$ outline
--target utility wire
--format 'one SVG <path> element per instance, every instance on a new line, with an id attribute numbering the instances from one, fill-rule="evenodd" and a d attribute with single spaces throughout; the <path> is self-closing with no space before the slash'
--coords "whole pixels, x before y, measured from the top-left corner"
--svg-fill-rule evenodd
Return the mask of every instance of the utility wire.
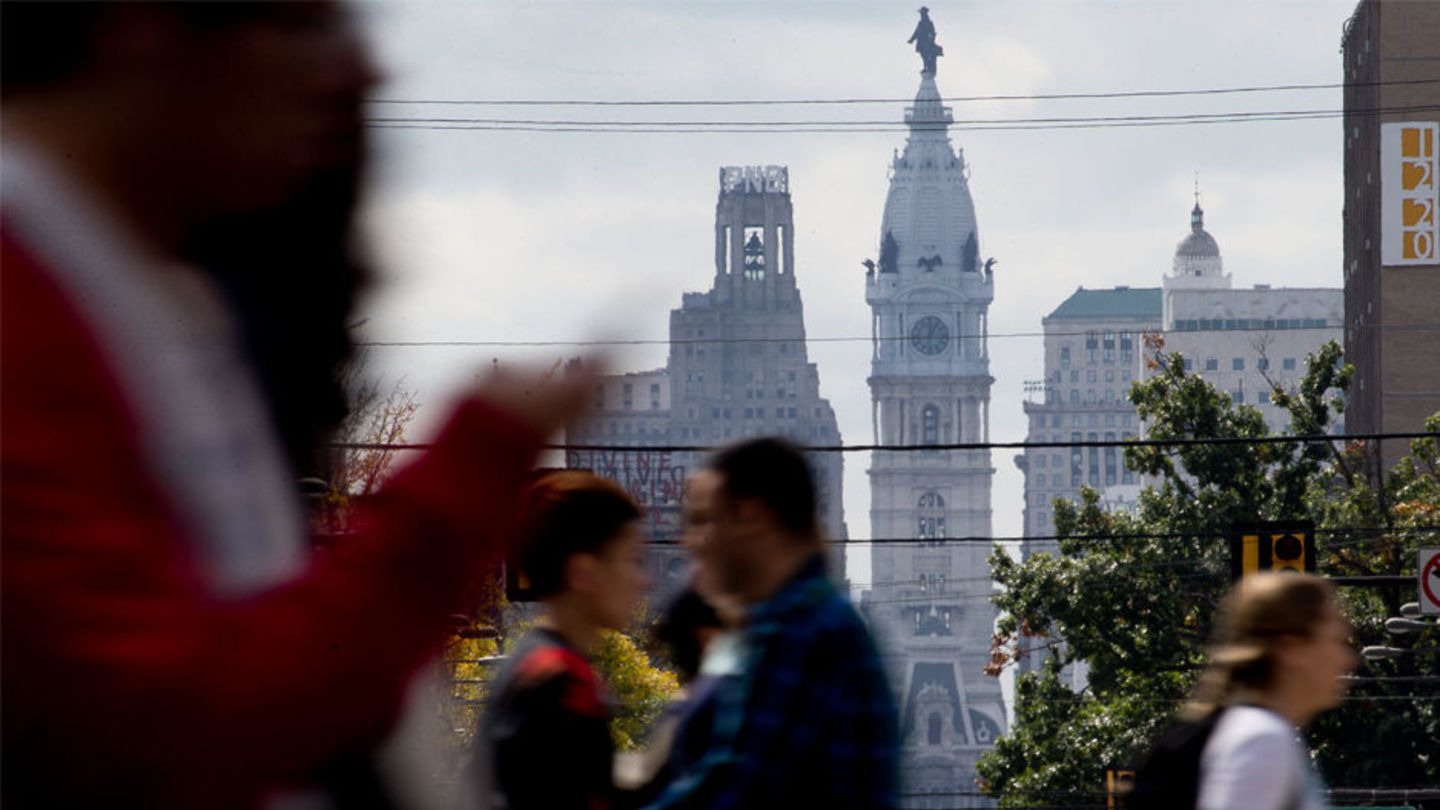
<path id="1" fill-rule="evenodd" d="M 692 99 L 652 100 L 510 99 L 413 99 L 395 98 L 375 99 L 370 103 L 397 104 L 495 106 L 674 107 L 899 104 L 913 104 L 914 98 L 765 99 L 722 99 L 710 100 Z M 1262 85 L 1257 86 L 1164 90 L 1102 91 L 1033 94 L 1004 94 L 942 97 L 943 103 L 960 103 L 967 102 L 1102 99 L 1157 97 L 1174 97 L 1304 91 L 1396 85 L 1439 84 L 1440 79 L 1411 79 L 1368 82 Z"/>
<path id="2" fill-rule="evenodd" d="M 1068 119 L 1053 119 L 1056 123 L 1022 123 L 1027 119 L 982 119 L 954 122 L 673 122 L 540 121 L 530 122 L 501 119 L 369 119 L 366 124 L 374 128 L 391 129 L 505 131 L 541 133 L 733 134 L 835 133 L 930 131 L 999 132 L 1168 126 L 1266 121 L 1317 120 L 1356 116 L 1427 112 L 1440 109 L 1433 105 L 1362 110 L 1270 111 L 1162 116 L 1123 116 Z"/>
<path id="3" fill-rule="evenodd" d="M 1252 445 L 1423 439 L 1440 437 L 1440 433 L 1424 432 L 1383 432 L 1375 433 L 1334 435 L 1293 435 L 1250 437 L 1161 438 L 1117 440 L 1095 440 L 987 442 L 922 445 L 821 445 L 801 446 L 801 450 L 811 452 L 931 452 L 1006 449 L 1045 449 L 1067 447 L 1103 448 L 1108 447 L 1178 447 L 1224 445 Z M 711 445 L 652 445 L 644 446 L 622 445 L 547 444 L 542 449 L 575 452 L 623 452 L 632 453 L 685 452 L 703 453 L 716 449 Z M 334 442 L 327 445 L 334 449 L 361 450 L 406 450 L 429 449 L 435 445 L 428 443 Z"/>
<path id="4" fill-rule="evenodd" d="M 797 343 L 836 343 L 908 341 L 910 337 L 903 335 L 864 336 L 720 338 L 529 340 L 373 340 L 356 342 L 357 347 L 483 347 L 490 348 L 596 346 L 694 345 L 707 346 Z M 1138 340 L 1143 334 L 1187 335 L 1199 332 L 1285 332 L 1319 330 L 1340 330 L 1342 324 L 1328 324 L 1321 326 L 1253 326 L 1242 328 L 1202 330 L 1172 330 L 1135 328 L 1132 332 Z M 1079 331 L 1035 331 L 958 335 L 954 338 L 959 342 L 1015 338 L 1083 337 L 1093 333 L 1098 335 L 1101 330 Z M 1440 321 L 1430 323 L 1395 326 L 1379 323 L 1358 324 L 1356 329 L 1380 329 L 1396 331 L 1440 331 Z M 1114 290 L 1101 289 L 1088 292 L 1110 292 Z"/>
<path id="5" fill-rule="evenodd" d="M 1205 539 L 1230 540 L 1235 532 L 1153 532 L 1141 533 L 1009 536 L 950 536 L 934 538 L 900 537 L 837 540 L 829 541 L 836 545 L 945 544 L 980 544 L 1059 541 L 1074 542 L 1126 542 L 1135 541 Z M 1404 527 L 1357 527 L 1317 528 L 1312 531 L 1318 536 L 1353 536 L 1369 534 L 1384 535 L 1402 535 L 1407 532 L 1440 532 L 1440 525 Z M 1381 544 L 1394 541 L 1387 536 L 1374 539 L 1327 544 L 1327 548 L 1355 545 Z M 678 545 L 677 541 L 651 540 L 651 545 Z"/>
<path id="6" fill-rule="evenodd" d="M 503 126 L 536 126 L 547 127 L 590 126 L 647 128 L 652 127 L 853 127 L 860 128 L 877 127 L 890 128 L 900 125 L 910 128 L 942 130 L 948 127 L 1079 124 L 1120 122 L 1201 121 L 1208 119 L 1244 119 L 1274 117 L 1331 117 L 1341 115 L 1373 115 L 1395 113 L 1432 111 L 1438 108 L 1432 104 L 1375 108 L 1274 110 L 1108 116 L 1076 116 L 1009 118 L 982 118 L 903 122 L 891 118 L 867 120 L 779 120 L 757 121 L 733 120 L 681 120 L 525 119 L 466 117 L 420 117 L 378 116 L 365 119 L 368 124 L 477 124 Z"/>

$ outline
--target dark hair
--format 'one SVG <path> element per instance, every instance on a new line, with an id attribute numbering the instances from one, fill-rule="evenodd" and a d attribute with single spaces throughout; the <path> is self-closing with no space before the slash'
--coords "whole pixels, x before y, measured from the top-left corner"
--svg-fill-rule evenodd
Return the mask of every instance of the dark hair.
<path id="1" fill-rule="evenodd" d="M 1187 716 L 1203 716 L 1228 703 L 1240 687 L 1264 691 L 1272 685 L 1275 677 L 1273 655 L 1278 644 L 1285 639 L 1310 638 L 1335 600 L 1336 588 L 1325 579 L 1311 575 L 1282 572 L 1267 572 L 1247 577 L 1222 600 L 1217 617 L 1210 655 L 1210 663 L 1198 682 L 1194 696 L 1185 709 Z"/>
<path id="2" fill-rule="evenodd" d="M 692 589 L 686 589 L 667 606 L 654 630 L 654 637 L 668 649 L 671 661 L 679 671 L 682 682 L 692 681 L 698 674 L 703 650 L 697 636 L 698 631 L 707 628 L 721 629 L 723 625 L 716 610 Z"/>
<path id="3" fill-rule="evenodd" d="M 5 0 L 0 6 L 0 87 L 6 95 L 30 88 L 41 88 L 79 73 L 90 64 L 96 38 L 115 14 L 141 7 L 163 14 L 198 31 L 223 29 L 231 25 L 275 13 L 280 4 L 258 0 L 209 0 L 205 2 L 117 2 L 113 0 Z"/>
<path id="4" fill-rule="evenodd" d="M 767 437 L 741 442 L 722 449 L 709 459 L 707 467 L 723 476 L 722 491 L 731 499 L 758 498 L 786 530 L 810 539 L 816 536 L 816 496 L 811 470 L 799 447 L 784 439 Z"/>
<path id="5" fill-rule="evenodd" d="M 197 227 L 185 248 L 189 259 L 218 282 L 228 300 L 295 477 L 333 478 L 335 459 L 323 449 L 350 410 L 344 382 L 353 370 L 352 310 L 371 273 L 354 245 L 353 223 L 364 172 L 358 157 L 355 162 L 319 171 L 285 201 L 262 210 L 216 218 Z"/>
<path id="6" fill-rule="evenodd" d="M 573 554 L 597 553 L 614 540 L 627 523 L 640 517 L 642 512 L 628 494 L 615 482 L 584 471 L 568 470 L 548 474 L 537 481 L 527 493 L 524 506 L 526 519 L 521 565 L 530 582 L 534 595 L 541 598 L 561 592 L 565 586 L 565 563 Z"/>

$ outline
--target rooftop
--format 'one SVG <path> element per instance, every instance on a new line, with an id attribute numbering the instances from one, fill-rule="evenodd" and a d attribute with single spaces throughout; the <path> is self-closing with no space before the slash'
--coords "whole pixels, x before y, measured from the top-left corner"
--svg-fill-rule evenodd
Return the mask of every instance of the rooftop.
<path id="1" fill-rule="evenodd" d="M 1121 286 L 1110 289 L 1088 290 L 1081 286 L 1046 318 L 1152 318 L 1158 321 L 1162 316 L 1162 288 L 1133 288 Z"/>

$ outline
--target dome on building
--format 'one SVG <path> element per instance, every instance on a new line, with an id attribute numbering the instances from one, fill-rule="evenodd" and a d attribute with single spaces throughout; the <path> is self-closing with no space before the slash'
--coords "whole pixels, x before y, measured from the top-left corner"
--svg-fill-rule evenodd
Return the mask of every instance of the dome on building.
<path id="1" fill-rule="evenodd" d="M 1218 243 L 1203 227 L 1203 211 L 1197 202 L 1192 212 L 1192 231 L 1176 247 L 1176 256 L 1195 257 L 1218 257 L 1220 253 Z"/>

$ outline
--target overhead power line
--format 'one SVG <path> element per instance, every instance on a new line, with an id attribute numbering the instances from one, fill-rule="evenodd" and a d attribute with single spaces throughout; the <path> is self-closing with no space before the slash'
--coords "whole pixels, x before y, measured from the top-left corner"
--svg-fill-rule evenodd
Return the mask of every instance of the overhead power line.
<path id="1" fill-rule="evenodd" d="M 1230 540 L 1234 535 L 1230 532 L 1198 532 L 1191 532 L 1054 535 L 1004 536 L 950 536 L 933 538 L 901 537 L 837 540 L 832 542 L 838 545 L 941 544 L 977 544 L 1062 541 L 1071 542 L 1119 542 L 1173 540 Z M 1327 548 L 1344 546 L 1377 545 L 1394 541 L 1389 535 L 1400 536 L 1408 532 L 1425 533 L 1440 532 L 1440 526 L 1426 525 L 1405 527 L 1352 527 L 1318 528 L 1313 530 L 1317 536 L 1334 537 L 1357 537 L 1363 535 L 1382 535 L 1361 540 L 1352 540 L 1341 543 L 1327 543 Z M 655 540 L 650 543 L 657 545 L 675 545 L 677 541 Z"/>
<path id="2" fill-rule="evenodd" d="M 949 126 L 972 126 L 1172 121 L 1187 121 L 1207 119 L 1237 119 L 1287 116 L 1334 116 L 1348 113 L 1364 115 L 1435 110 L 1436 105 L 1414 105 L 1377 108 L 1241 111 L 1144 115 L 1035 117 L 1027 118 L 973 118 L 939 122 L 919 121 L 907 123 L 891 118 L 864 120 L 827 119 L 815 120 L 775 120 L 753 121 L 724 119 L 671 121 L 660 119 L 647 120 L 561 119 L 518 119 L 467 117 L 437 117 L 383 116 L 367 118 L 367 122 L 374 124 L 481 124 L 527 126 L 686 127 L 895 127 L 944 129 Z"/>
<path id="3" fill-rule="evenodd" d="M 1114 440 L 1097 440 L 982 442 L 923 445 L 806 445 L 800 449 L 811 452 L 927 452 L 1008 449 L 1046 449 L 1064 447 L 1170 447 L 1228 445 L 1250 445 L 1397 440 L 1440 438 L 1440 433 L 1422 432 L 1386 432 L 1377 433 L 1334 435 L 1291 435 L 1252 437 L 1185 437 Z M 659 445 L 637 446 L 630 445 L 548 444 L 542 449 L 581 452 L 620 452 L 643 453 L 666 452 L 708 452 L 716 448 L 711 445 Z M 366 450 L 404 450 L 427 449 L 434 446 L 429 443 L 397 443 L 335 442 L 328 446 L 337 449 Z"/>
<path id="4" fill-rule="evenodd" d="M 469 106 L 566 106 L 593 107 L 713 107 L 736 106 L 807 106 L 885 104 L 913 104 L 914 98 L 889 98 L 727 99 L 614 100 L 594 99 L 423 99 L 388 98 L 371 100 L 378 104 L 458 105 Z M 942 97 L 944 103 L 1004 101 L 1069 100 L 1200 96 L 1324 90 L 1345 88 L 1345 83 L 1312 83 L 1162 90 L 1090 91 L 1034 94 L 1003 94 Z M 1362 87 L 1440 83 L 1440 79 L 1411 79 L 1352 83 L 1348 87 Z"/>
<path id="5" fill-rule="evenodd" d="M 1139 127 L 1318 119 L 1430 112 L 1440 109 L 1434 105 L 1343 110 L 1297 110 L 1245 111 L 1207 114 L 1203 113 L 1145 116 L 1105 116 L 1064 118 L 964 119 L 951 122 L 851 121 L 623 121 L 544 119 L 440 118 L 377 117 L 366 120 L 371 127 L 397 129 L 502 131 L 561 133 L 709 134 L 887 132 L 923 131 L 1015 131 Z"/>
<path id="6" fill-rule="evenodd" d="M 803 342 L 807 344 L 818 343 L 892 342 L 911 340 L 907 335 L 858 336 L 720 338 L 586 339 L 503 340 L 499 339 L 448 340 L 373 340 L 359 341 L 354 345 L 364 348 L 409 348 L 436 347 L 517 348 L 530 347 L 683 345 L 706 346 L 773 344 Z M 1214 330 L 1149 330 L 1137 328 L 1132 331 L 1137 339 L 1144 334 L 1164 334 L 1187 335 L 1210 331 L 1267 333 L 1281 331 L 1337 330 L 1344 327 L 1340 323 L 1328 323 L 1322 326 L 1281 327 L 1277 325 Z M 967 341 L 1026 338 L 1084 337 L 1104 330 L 1079 331 L 1027 331 L 980 334 L 961 334 L 954 337 L 958 341 Z M 1440 331 L 1440 322 L 1392 326 L 1376 322 L 1353 325 L 1354 329 L 1378 329 L 1386 331 Z M 1108 292 L 1112 290 L 1096 290 L 1093 292 Z"/>
<path id="7" fill-rule="evenodd" d="M 355 344 L 363 349 L 421 349 L 425 347 L 452 347 L 456 349 L 494 347 L 499 350 L 505 347 L 591 346 L 718 346 L 764 343 L 887 343 L 911 339 L 905 334 L 876 334 L 876 336 L 793 337 L 658 337 L 637 337 L 633 339 L 593 340 L 361 340 Z M 1008 339 L 1015 337 L 1085 337 L 1091 331 L 1000 331 L 990 334 L 957 334 L 955 340 L 985 340 Z M 1379 323 L 1356 323 L 1354 329 L 1376 329 L 1400 331 L 1440 331 L 1440 323 L 1406 324 L 1402 326 L 1385 326 Z M 1340 323 L 1323 326 L 1276 327 L 1261 326 L 1210 331 L 1300 331 L 1322 329 L 1342 329 Z M 1198 331 L 1159 330 L 1158 334 L 1194 334 Z M 1135 335 L 1157 332 L 1152 330 L 1135 330 Z"/>

